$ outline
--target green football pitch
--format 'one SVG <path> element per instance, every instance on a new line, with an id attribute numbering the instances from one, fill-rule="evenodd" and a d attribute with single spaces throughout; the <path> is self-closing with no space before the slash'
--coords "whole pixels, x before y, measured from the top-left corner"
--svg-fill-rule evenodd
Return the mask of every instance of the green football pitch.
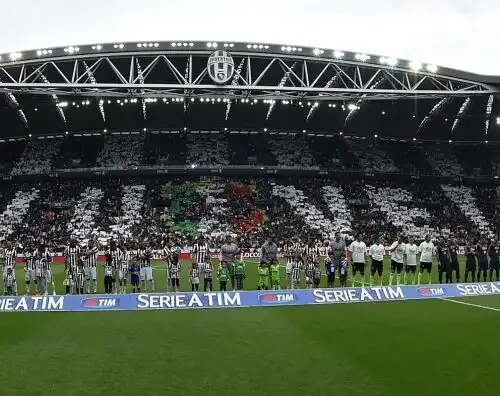
<path id="1" fill-rule="evenodd" d="M 199 310 L 120 312 L 32 313 L 3 314 L 0 318 L 1 395 L 218 395 L 329 395 L 336 394 L 359 395 L 497 395 L 500 387 L 497 357 L 500 351 L 500 297 L 485 296 L 452 300 L 428 300 L 310 306 Z M 249 262 L 246 288 L 254 288 L 256 280 L 256 264 Z M 164 273 L 157 261 L 156 275 L 157 290 L 164 290 Z M 62 292 L 62 266 L 54 265 L 58 290 Z M 21 292 L 23 286 L 23 271 L 17 275 Z M 187 276 L 184 276 L 183 289 L 188 290 Z M 188 262 L 183 265 L 187 275 Z"/>

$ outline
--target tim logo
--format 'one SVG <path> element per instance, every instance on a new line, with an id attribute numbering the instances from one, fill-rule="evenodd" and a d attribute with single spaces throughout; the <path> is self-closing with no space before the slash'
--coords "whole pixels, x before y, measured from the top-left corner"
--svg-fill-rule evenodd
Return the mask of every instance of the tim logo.
<path id="1" fill-rule="evenodd" d="M 444 295 L 445 293 L 444 289 L 443 288 L 429 287 L 421 287 L 417 289 L 417 291 L 420 295 L 427 296 L 431 296 Z"/>
<path id="2" fill-rule="evenodd" d="M 225 51 L 221 50 L 217 50 L 211 54 L 208 60 L 207 67 L 208 73 L 212 80 L 217 84 L 226 84 L 232 77 L 234 73 L 235 69 L 234 65 L 234 61 L 231 55 Z"/>
<path id="3" fill-rule="evenodd" d="M 297 297 L 295 294 L 289 293 L 268 293 L 264 294 L 260 294 L 259 297 L 259 301 L 263 303 L 270 304 L 281 304 L 292 303 L 297 301 Z"/>
<path id="4" fill-rule="evenodd" d="M 120 303 L 120 300 L 115 298 L 84 298 L 81 303 L 82 307 L 92 309 L 97 309 L 114 308 L 119 307 Z"/>

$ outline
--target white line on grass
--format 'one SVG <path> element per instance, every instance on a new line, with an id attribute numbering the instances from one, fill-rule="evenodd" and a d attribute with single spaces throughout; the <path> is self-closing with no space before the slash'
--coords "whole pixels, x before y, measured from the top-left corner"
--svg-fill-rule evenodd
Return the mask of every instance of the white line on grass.
<path id="1" fill-rule="evenodd" d="M 489 310 L 493 311 L 500 312 L 500 309 L 482 305 L 464 302 L 462 301 L 454 300 L 446 298 L 442 298 L 441 300 L 453 303 L 465 305 L 478 308 Z"/>

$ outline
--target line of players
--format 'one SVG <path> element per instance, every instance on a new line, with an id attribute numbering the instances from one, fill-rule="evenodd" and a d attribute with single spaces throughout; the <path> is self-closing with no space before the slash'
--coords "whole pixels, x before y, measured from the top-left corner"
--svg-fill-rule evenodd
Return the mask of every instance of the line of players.
<path id="1" fill-rule="evenodd" d="M 389 286 L 396 280 L 396 284 L 401 284 L 401 276 L 404 270 L 403 284 L 407 284 L 408 277 L 411 284 L 420 284 L 422 276 L 426 271 L 429 283 L 431 283 L 431 276 L 433 256 L 437 257 L 439 283 L 452 283 L 453 271 L 455 275 L 455 282 L 460 283 L 459 246 L 453 239 L 447 242 L 441 240 L 435 246 L 428 235 L 418 247 L 412 237 L 407 238 L 402 235 L 388 248 L 391 256 L 391 272 L 389 278 Z M 482 280 L 486 282 L 489 274 L 489 281 L 493 281 L 493 273 L 496 277 L 496 281 L 500 280 L 500 247 L 496 241 L 491 241 L 491 244 L 469 245 L 465 247 L 465 268 L 464 281 L 468 282 L 470 275 L 472 282 L 479 281 L 482 274 Z M 378 275 L 380 284 L 382 282 L 383 262 L 385 251 L 384 246 L 379 240 L 368 248 L 365 243 L 358 236 L 348 247 L 352 255 L 351 261 L 352 265 L 352 284 L 360 283 L 364 286 L 365 280 L 366 251 L 371 259 L 370 284 L 373 284 L 375 275 Z M 360 281 L 356 278 L 358 271 L 362 277 Z M 421 264 L 417 270 L 417 261 Z"/>

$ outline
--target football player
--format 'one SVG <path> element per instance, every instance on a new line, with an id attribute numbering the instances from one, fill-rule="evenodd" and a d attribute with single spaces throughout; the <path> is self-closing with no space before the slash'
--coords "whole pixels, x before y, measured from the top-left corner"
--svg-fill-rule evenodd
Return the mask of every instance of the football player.
<path id="1" fill-rule="evenodd" d="M 4 251 L 4 270 L 3 277 L 5 282 L 8 272 L 10 275 L 10 281 L 12 284 L 12 291 L 13 295 L 17 295 L 18 293 L 16 277 L 15 270 L 17 255 L 17 249 L 11 241 L 7 241 Z"/>
<path id="2" fill-rule="evenodd" d="M 75 270 L 75 288 L 76 294 L 83 294 L 84 289 L 85 269 L 84 263 L 82 259 L 83 258 L 78 258 Z"/>
<path id="3" fill-rule="evenodd" d="M 155 292 L 155 285 L 153 275 L 152 267 L 151 263 L 152 253 L 149 247 L 149 244 L 146 240 L 140 247 L 138 251 L 139 263 L 141 268 L 141 272 L 140 276 L 144 292 L 147 292 L 147 282 L 149 282 L 151 292 Z"/>
<path id="4" fill-rule="evenodd" d="M 120 289 L 119 293 L 125 294 L 127 291 L 127 277 L 133 254 L 130 249 L 125 248 L 122 251 L 123 256 L 119 266 L 118 275 Z"/>
<path id="5" fill-rule="evenodd" d="M 35 291 L 37 288 L 36 269 L 35 262 L 35 258 L 33 255 L 34 251 L 32 250 L 30 245 L 27 245 L 26 250 L 24 254 L 24 259 L 25 265 L 24 269 L 25 273 L 26 295 L 31 293 L 31 282 L 33 282 L 35 286 Z"/>
<path id="6" fill-rule="evenodd" d="M 97 244 L 94 240 L 90 239 L 88 242 L 85 252 L 84 260 L 85 268 L 86 287 L 86 291 L 89 295 L 91 291 L 91 282 L 92 284 L 92 289 L 94 294 L 98 293 L 97 292 L 97 261 L 98 249 Z"/>
<path id="7" fill-rule="evenodd" d="M 200 270 L 197 263 L 193 262 L 190 271 L 189 275 L 189 279 L 191 284 L 191 288 L 193 292 L 199 290 L 200 274 Z"/>
<path id="8" fill-rule="evenodd" d="M 175 292 L 179 291 L 180 284 L 181 266 L 179 258 L 179 254 L 175 253 L 172 253 L 171 258 L 169 262 L 169 270 L 168 270 L 171 283 L 171 292 Z"/>

